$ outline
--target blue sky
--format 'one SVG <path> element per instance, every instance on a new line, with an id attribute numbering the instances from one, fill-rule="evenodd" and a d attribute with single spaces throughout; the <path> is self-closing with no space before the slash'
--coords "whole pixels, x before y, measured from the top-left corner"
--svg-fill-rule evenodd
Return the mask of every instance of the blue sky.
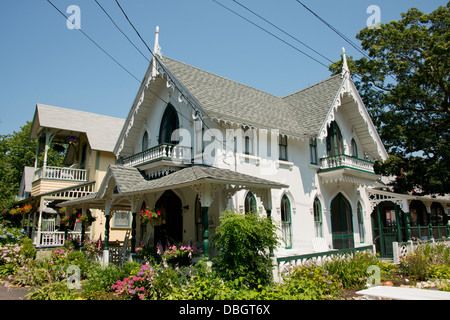
<path id="1" fill-rule="evenodd" d="M 83 35 L 79 30 L 67 28 L 65 19 L 45 0 L 0 0 L 1 49 L 0 54 L 0 135 L 11 133 L 33 118 L 36 103 L 45 104 L 87 111 L 122 118 L 126 117 L 139 87 L 139 82 L 120 67 Z M 118 0 L 148 45 L 153 49 L 155 27 L 160 26 L 160 44 L 163 55 L 167 56 L 278 96 L 284 96 L 327 78 L 330 74 L 326 68 L 210 0 Z M 340 59 L 341 47 L 345 46 L 347 54 L 357 58 L 361 56 L 358 52 L 294 0 L 240 0 L 238 1 L 333 61 Z M 380 9 L 382 23 L 400 19 L 400 14 L 413 7 L 428 13 L 442 5 L 446 5 L 447 1 L 427 0 L 302 0 L 303 3 L 352 40 L 359 43 L 354 37 L 365 26 L 370 14 L 366 12 L 369 5 L 377 5 Z M 50 0 L 65 14 L 70 4 L 80 7 L 81 29 L 141 81 L 149 64 L 114 26 L 93 0 Z M 98 0 L 102 6 L 135 44 L 150 59 L 149 53 L 128 24 L 114 0 Z M 330 63 L 257 18 L 231 0 L 217 0 L 327 65 Z"/>

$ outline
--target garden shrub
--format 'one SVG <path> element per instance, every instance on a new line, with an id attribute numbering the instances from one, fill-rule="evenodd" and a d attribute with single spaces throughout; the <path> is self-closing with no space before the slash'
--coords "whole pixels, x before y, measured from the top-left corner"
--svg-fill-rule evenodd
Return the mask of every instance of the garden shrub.
<path id="1" fill-rule="evenodd" d="M 220 216 L 220 223 L 216 230 L 215 241 L 215 246 L 218 250 L 217 263 L 218 273 L 226 280 L 232 280 L 242 278 L 252 287 L 258 286 L 258 279 L 262 285 L 268 285 L 272 279 L 272 261 L 269 253 L 278 245 L 278 239 L 276 233 L 276 228 L 269 218 L 263 217 L 256 213 L 240 214 L 228 211 L 224 213 Z"/>
<path id="2" fill-rule="evenodd" d="M 430 278 L 443 279 L 450 279 L 450 265 L 444 264 L 446 265 L 433 265 L 429 266 L 429 271 L 428 269 L 429 276 Z"/>
<path id="3" fill-rule="evenodd" d="M 50 282 L 39 288 L 34 289 L 31 293 L 27 295 L 27 298 L 31 300 L 76 300 L 81 299 L 80 292 L 74 289 L 69 289 L 66 282 L 62 281 L 63 282 Z"/>
<path id="4" fill-rule="evenodd" d="M 123 278 L 125 274 L 124 270 L 113 264 L 109 264 L 108 266 L 102 266 L 98 263 L 92 263 L 87 272 L 86 279 L 82 281 L 82 288 L 83 296 L 89 299 L 95 299 L 99 297 L 103 297 L 105 293 L 111 292 L 111 286 L 116 283 L 117 279 Z"/>
<path id="5" fill-rule="evenodd" d="M 426 243 L 417 246 L 414 251 L 414 253 L 408 255 L 400 261 L 400 269 L 403 274 L 417 280 L 422 281 L 434 276 L 441 268 L 440 266 L 450 266 L 450 248 L 443 244 L 432 244 Z M 442 272 L 445 271 L 447 267 L 442 267 Z"/>
<path id="6" fill-rule="evenodd" d="M 368 277 L 370 276 L 367 271 L 368 267 L 372 265 L 379 266 L 381 271 L 386 269 L 377 258 L 376 256 L 371 253 L 363 252 L 356 252 L 352 255 L 348 254 L 340 254 L 334 257 L 330 260 L 325 261 L 323 265 L 324 269 L 328 270 L 330 274 L 338 275 L 345 289 L 350 289 L 363 287 L 366 285 Z"/>

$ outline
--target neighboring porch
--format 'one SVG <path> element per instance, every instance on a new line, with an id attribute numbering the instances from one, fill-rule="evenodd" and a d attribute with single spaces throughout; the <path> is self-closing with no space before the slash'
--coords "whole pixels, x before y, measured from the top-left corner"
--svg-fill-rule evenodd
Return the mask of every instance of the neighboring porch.
<path id="1" fill-rule="evenodd" d="M 444 240 L 450 238 L 450 224 L 447 211 L 450 200 L 444 199 L 398 194 L 385 191 L 370 189 L 372 190 L 368 190 L 372 211 L 372 217 L 373 241 L 381 257 L 392 258 L 394 253 L 393 244 L 395 242 L 399 243 L 411 241 L 427 241 Z"/>
<path id="2" fill-rule="evenodd" d="M 104 263 L 108 263 L 110 221 L 112 217 L 118 213 L 129 212 L 131 221 L 131 231 L 129 243 L 123 243 L 124 248 L 128 246 L 132 256 L 136 253 L 136 248 L 140 245 L 154 246 L 158 245 L 177 244 L 181 242 L 195 242 L 201 245 L 206 256 L 215 255 L 209 244 L 218 224 L 220 213 L 231 207 L 231 198 L 239 190 L 250 190 L 262 201 L 266 215 L 271 216 L 272 205 L 271 189 L 279 189 L 289 187 L 280 183 L 258 178 L 229 170 L 199 165 L 192 165 L 156 178 L 150 178 L 136 168 L 119 166 L 110 166 L 97 195 L 78 199 L 59 204 L 67 208 L 86 208 L 103 210 L 106 218 L 103 242 L 103 255 Z M 146 210 L 161 213 L 161 217 L 150 223 L 144 223 L 141 217 Z"/>

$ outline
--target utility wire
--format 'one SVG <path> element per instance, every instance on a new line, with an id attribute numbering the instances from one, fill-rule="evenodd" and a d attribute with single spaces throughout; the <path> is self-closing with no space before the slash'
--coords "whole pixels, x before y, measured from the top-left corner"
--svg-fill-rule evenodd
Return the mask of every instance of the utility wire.
<path id="1" fill-rule="evenodd" d="M 370 59 L 370 58 L 363 50 L 359 48 L 360 47 L 347 37 L 341 32 L 329 23 L 300 1 L 296 0 L 296 1 L 312 14 L 329 28 L 336 33 L 340 37 L 352 46 L 359 52 L 367 58 Z"/>
<path id="2" fill-rule="evenodd" d="M 127 69 L 112 56 L 95 41 L 87 34 L 80 28 L 76 28 L 87 38 L 105 54 L 118 65 L 138 82 L 142 82 L 135 76 Z M 45 0 L 56 9 L 67 21 L 70 21 L 67 16 L 54 5 L 50 0 Z"/>
<path id="3" fill-rule="evenodd" d="M 236 15 L 245 20 L 251 24 L 267 33 L 273 37 L 279 40 L 292 48 L 306 56 L 320 64 L 328 69 L 328 66 L 313 57 L 300 49 L 294 46 L 288 42 L 279 37 L 273 33 L 253 22 L 235 11 L 215 0 L 211 0 L 214 2 L 229 11 Z"/>
<path id="4" fill-rule="evenodd" d="M 101 5 L 97 0 L 95 0 L 96 4 L 98 5 L 111 21 L 114 25 L 122 34 L 128 41 L 144 58 L 145 59 L 149 62 L 151 61 L 141 52 L 141 51 L 129 38 L 115 22 L 112 18 L 108 13 Z"/>
<path id="5" fill-rule="evenodd" d="M 255 12 L 244 5 L 235 0 L 231 0 L 234 2 L 245 9 L 264 21 L 283 33 L 291 38 L 309 49 L 319 55 L 323 58 L 331 63 L 335 62 L 331 60 L 305 43 L 290 34 L 277 26 L 260 15 Z"/>

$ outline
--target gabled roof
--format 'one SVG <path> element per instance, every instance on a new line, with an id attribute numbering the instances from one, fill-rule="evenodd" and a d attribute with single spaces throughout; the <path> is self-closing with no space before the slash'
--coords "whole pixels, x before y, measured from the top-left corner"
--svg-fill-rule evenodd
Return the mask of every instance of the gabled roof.
<path id="1" fill-rule="evenodd" d="M 294 116 L 303 134 L 309 136 L 316 136 L 325 120 L 330 109 L 343 83 L 342 75 L 336 75 L 296 92 L 282 98 L 283 101 L 288 105 Z"/>
<path id="2" fill-rule="evenodd" d="M 249 125 L 257 128 L 274 129 L 280 130 L 284 133 L 296 136 L 301 136 L 301 131 L 295 118 L 292 117 L 292 112 L 288 106 L 280 98 L 267 93 L 186 64 L 163 56 L 162 62 L 197 100 L 204 108 L 209 116 L 213 118 L 226 120 Z"/>
<path id="3" fill-rule="evenodd" d="M 348 72 L 334 76 L 306 88 L 284 97 L 278 97 L 222 77 L 167 57 L 160 56 L 152 61 L 133 104 L 114 151 L 117 157 L 124 150 L 131 151 L 130 147 L 126 147 L 125 139 L 133 126 L 136 117 L 140 117 L 138 110 L 144 99 L 146 87 L 152 85 L 151 78 L 157 74 L 153 68 L 157 69 L 160 75 L 167 78 L 168 83 L 176 88 L 195 105 L 194 107 L 213 119 L 261 129 L 277 130 L 281 133 L 297 138 L 318 137 L 322 140 L 328 124 L 334 117 L 334 113 L 341 103 L 345 93 L 352 95 L 357 107 L 353 111 L 359 110 L 355 115 L 361 115 L 361 119 L 353 120 L 359 128 L 358 134 L 363 133 L 369 137 L 365 143 L 369 150 L 382 158 L 386 158 L 386 152 L 375 128 L 351 80 Z"/>
<path id="4" fill-rule="evenodd" d="M 114 147 L 117 141 L 120 132 L 124 123 L 124 119 L 117 118 L 88 112 L 46 105 L 41 104 L 37 104 L 30 135 L 30 139 L 37 139 L 41 133 L 42 129 L 47 128 L 56 133 L 63 136 L 77 135 L 81 133 L 86 133 L 90 146 L 94 150 L 113 152 Z"/>

